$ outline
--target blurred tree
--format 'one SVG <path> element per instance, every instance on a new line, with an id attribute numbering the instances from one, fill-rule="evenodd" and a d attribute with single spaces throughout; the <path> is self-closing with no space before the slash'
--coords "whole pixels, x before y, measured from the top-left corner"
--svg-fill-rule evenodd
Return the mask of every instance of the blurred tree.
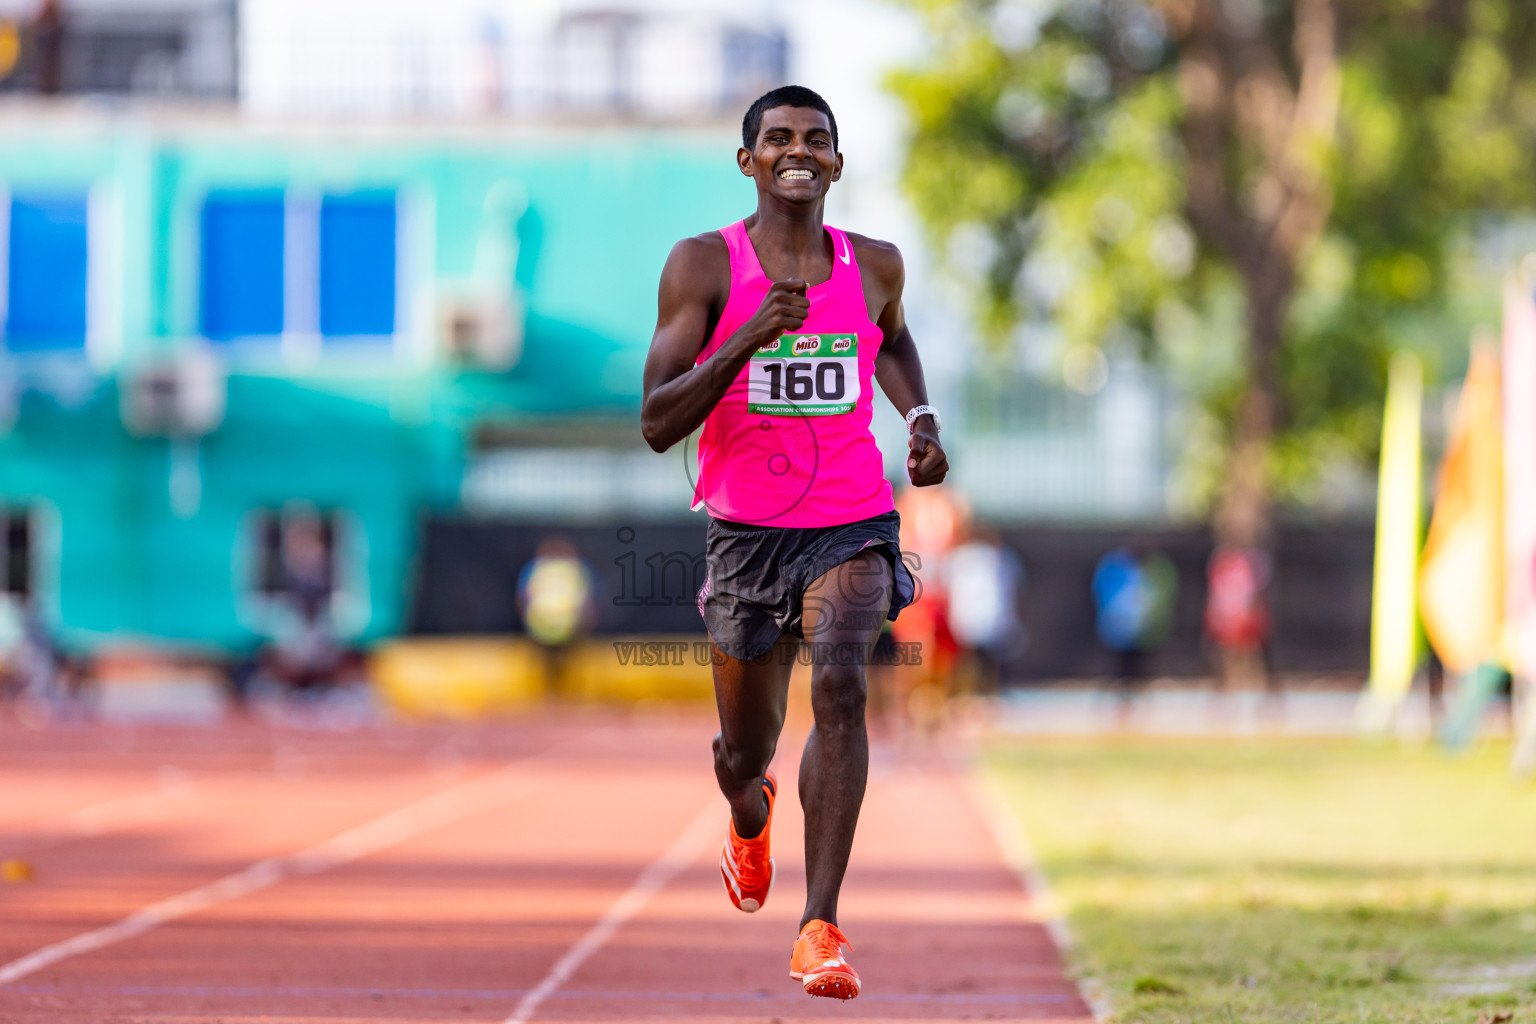
<path id="1" fill-rule="evenodd" d="M 1182 446 L 1200 465 L 1219 543 L 1266 547 L 1276 493 L 1305 494 L 1328 465 L 1374 453 L 1388 356 L 1395 345 L 1423 347 L 1432 372 L 1442 368 L 1452 266 L 1474 214 L 1531 206 L 1536 118 L 1536 5 L 1526 0 L 904 0 L 922 13 L 935 40 L 931 60 L 892 79 L 913 125 L 904 182 L 922 217 L 953 257 L 981 273 L 977 312 L 985 334 L 1001 345 L 1024 320 L 1049 320 L 1071 354 L 1086 347 L 1134 347 L 1202 399 L 1203 425 Z"/>

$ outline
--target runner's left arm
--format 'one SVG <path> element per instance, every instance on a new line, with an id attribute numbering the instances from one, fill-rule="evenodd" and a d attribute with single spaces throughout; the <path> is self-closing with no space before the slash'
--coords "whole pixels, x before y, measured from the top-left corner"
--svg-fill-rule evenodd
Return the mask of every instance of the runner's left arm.
<path id="1" fill-rule="evenodd" d="M 860 265 L 871 269 L 883 287 L 885 302 L 877 322 L 884 336 L 875 366 L 875 376 L 883 392 L 904 417 L 913 408 L 927 403 L 925 378 L 916 345 L 905 322 L 902 301 L 904 266 L 900 253 L 893 245 L 877 244 L 860 253 Z M 909 441 L 908 474 L 913 486 L 929 486 L 943 482 L 948 470 L 947 458 L 940 443 L 938 429 L 931 416 L 924 414 L 915 420 Z"/>

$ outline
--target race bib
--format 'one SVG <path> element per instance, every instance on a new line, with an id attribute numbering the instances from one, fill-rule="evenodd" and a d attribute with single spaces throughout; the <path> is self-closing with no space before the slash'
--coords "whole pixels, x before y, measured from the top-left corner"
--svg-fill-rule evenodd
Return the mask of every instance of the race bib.
<path id="1" fill-rule="evenodd" d="M 771 415 L 834 415 L 853 411 L 860 396 L 860 383 L 857 336 L 853 334 L 785 334 L 776 342 L 761 348 L 749 361 L 748 412 Z"/>

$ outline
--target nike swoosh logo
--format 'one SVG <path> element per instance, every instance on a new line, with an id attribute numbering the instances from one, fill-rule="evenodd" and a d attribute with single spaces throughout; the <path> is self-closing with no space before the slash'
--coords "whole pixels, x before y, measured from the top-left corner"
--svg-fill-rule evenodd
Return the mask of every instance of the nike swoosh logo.
<path id="1" fill-rule="evenodd" d="M 843 251 L 838 254 L 839 258 L 846 265 L 851 264 L 851 252 L 849 249 L 849 243 L 846 235 L 842 235 L 842 239 Z"/>

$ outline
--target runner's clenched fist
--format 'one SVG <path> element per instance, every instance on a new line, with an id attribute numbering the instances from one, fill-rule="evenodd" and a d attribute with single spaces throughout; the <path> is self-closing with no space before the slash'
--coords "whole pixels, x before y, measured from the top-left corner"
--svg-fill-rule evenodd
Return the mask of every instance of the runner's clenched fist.
<path id="1" fill-rule="evenodd" d="M 808 315 L 810 303 L 807 297 L 808 284 L 802 279 L 792 278 L 771 285 L 757 311 L 747 325 L 747 330 L 759 345 L 765 345 L 777 340 L 781 335 L 799 330 Z"/>

